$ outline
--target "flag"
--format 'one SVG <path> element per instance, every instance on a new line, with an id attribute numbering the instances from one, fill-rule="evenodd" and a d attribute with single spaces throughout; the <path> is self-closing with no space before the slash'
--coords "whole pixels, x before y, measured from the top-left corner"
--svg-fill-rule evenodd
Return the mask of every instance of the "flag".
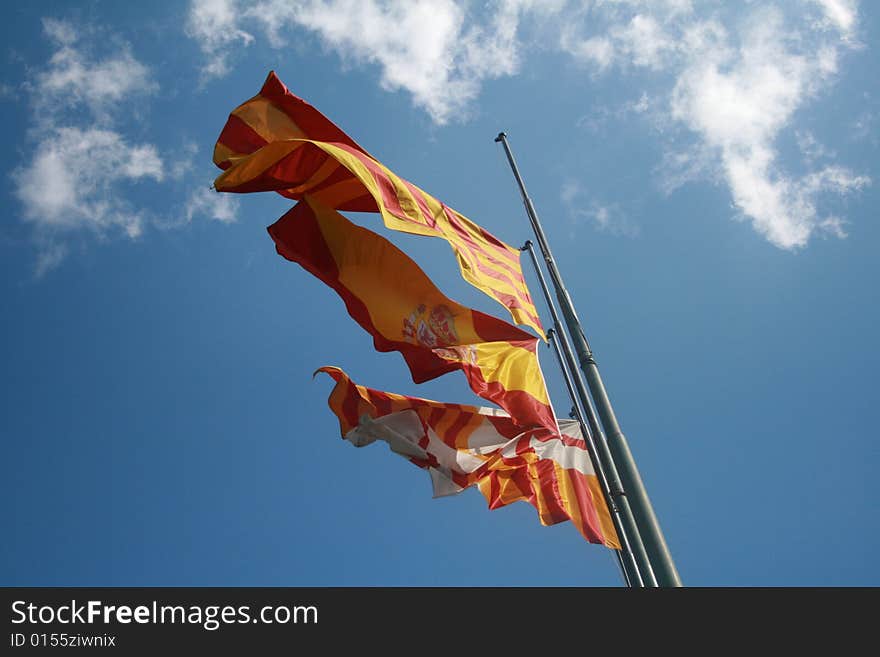
<path id="1" fill-rule="evenodd" d="M 291 93 L 272 70 L 259 93 L 232 111 L 215 145 L 213 161 L 224 170 L 237 160 L 258 150 L 270 142 L 302 138 L 345 144 L 365 153 L 367 152 L 312 105 Z"/>
<path id="2" fill-rule="evenodd" d="M 543 428 L 523 430 L 505 413 L 496 409 L 444 403 L 380 391 L 357 385 L 339 368 L 325 367 L 318 369 L 337 381 L 327 403 L 339 420 L 342 436 L 359 448 L 380 440 L 385 441 L 393 451 L 429 473 L 435 497 L 455 494 L 475 485 L 487 500 L 490 510 L 524 500 L 535 507 L 542 525 L 550 525 L 570 520 L 588 541 L 617 549 L 620 545 L 577 421 L 559 419 L 559 431 Z"/>
<path id="3" fill-rule="evenodd" d="M 337 212 L 309 197 L 299 203 L 268 229 L 280 255 L 298 264 L 336 291 L 343 300 L 349 313 L 373 338 L 375 348 L 380 352 L 399 351 L 407 362 L 414 382 L 420 383 L 454 370 L 461 370 L 475 394 L 499 405 L 524 427 L 556 425 L 537 355 L 538 338 L 504 321 L 458 304 L 442 294 L 417 264 L 382 236 L 354 224 Z"/>
<path id="4" fill-rule="evenodd" d="M 378 212 L 389 229 L 443 238 L 451 245 L 458 261 L 462 276 L 470 283 L 506 307 L 516 322 L 532 327 L 544 338 L 542 327 L 522 274 L 520 252 L 414 185 L 391 172 L 313 107 L 290 92 L 271 71 L 259 94 L 233 110 L 215 145 L 214 162 L 225 171 L 214 181 L 215 190 L 226 192 L 276 191 L 289 198 L 302 199 L 307 195 L 336 210 Z"/>

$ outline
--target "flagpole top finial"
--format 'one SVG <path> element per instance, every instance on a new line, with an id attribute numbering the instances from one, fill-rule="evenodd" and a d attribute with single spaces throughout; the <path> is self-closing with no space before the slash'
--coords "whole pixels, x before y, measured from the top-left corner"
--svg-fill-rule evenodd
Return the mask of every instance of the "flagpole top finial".
<path id="1" fill-rule="evenodd" d="M 499 142 L 507 136 L 505 132 L 501 131 L 503 132 L 499 132 L 498 136 L 494 139 L 495 142 Z"/>

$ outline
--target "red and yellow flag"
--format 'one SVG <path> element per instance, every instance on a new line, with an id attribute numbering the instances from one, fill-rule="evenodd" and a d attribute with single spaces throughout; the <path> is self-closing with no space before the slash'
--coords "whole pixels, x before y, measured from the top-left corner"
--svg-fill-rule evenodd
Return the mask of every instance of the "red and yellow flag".
<path id="1" fill-rule="evenodd" d="M 537 355 L 537 338 L 501 320 L 458 304 L 441 293 L 417 264 L 386 239 L 349 221 L 339 213 L 308 196 L 268 229 L 280 255 L 297 263 L 335 290 L 343 300 L 349 313 L 373 338 L 376 349 L 383 352 L 399 351 L 407 362 L 414 382 L 420 383 L 454 370 L 461 370 L 475 393 L 505 409 L 523 427 L 556 426 Z"/>
<path id="2" fill-rule="evenodd" d="M 524 430 L 506 414 L 495 409 L 444 403 L 379 391 L 355 384 L 341 369 L 323 366 L 320 371 L 328 374 L 337 382 L 327 402 L 338 419 L 343 437 L 359 448 L 380 439 L 387 442 L 390 448 L 430 474 L 435 497 L 454 494 L 475 485 L 487 500 L 490 510 L 524 500 L 535 507 L 542 525 L 550 525 L 570 520 L 588 541 L 617 549 L 620 545 L 578 424 L 570 420 L 559 420 L 560 431 L 544 428 Z"/>
<path id="3" fill-rule="evenodd" d="M 244 103 L 232 112 L 215 146 L 214 161 L 224 171 L 213 184 L 218 191 L 243 193 L 272 190 L 292 199 L 313 198 L 325 206 L 342 211 L 379 212 L 388 228 L 409 233 L 439 237 L 448 241 L 456 255 L 462 275 L 467 281 L 506 307 L 516 322 L 532 327 L 544 338 L 542 327 L 522 274 L 519 250 L 508 245 L 465 217 L 385 167 L 313 107 L 290 93 L 272 71 L 258 95 Z"/>

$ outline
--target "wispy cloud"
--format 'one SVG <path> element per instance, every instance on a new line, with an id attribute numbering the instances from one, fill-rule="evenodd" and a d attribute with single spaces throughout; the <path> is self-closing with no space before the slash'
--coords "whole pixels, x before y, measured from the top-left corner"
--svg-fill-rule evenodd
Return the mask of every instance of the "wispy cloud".
<path id="1" fill-rule="evenodd" d="M 35 275 L 41 276 L 60 264 L 69 252 L 68 242 L 83 235 L 102 239 L 120 235 L 133 240 L 141 236 L 147 225 L 165 226 L 180 225 L 180 219 L 170 221 L 149 210 L 137 198 L 169 179 L 180 181 L 191 171 L 195 144 L 184 144 L 180 153 L 169 159 L 154 143 L 128 136 L 143 100 L 160 89 L 149 67 L 135 57 L 129 46 L 113 38 L 114 46 L 107 51 L 105 34 L 99 27 L 84 28 L 68 21 L 49 18 L 43 20 L 43 33 L 54 49 L 44 66 L 31 70 L 24 86 L 33 111 L 26 139 L 30 153 L 10 172 L 14 195 L 21 204 L 21 218 L 30 225 L 36 250 Z M 187 222 L 200 213 L 226 221 L 235 216 L 235 203 L 217 206 L 182 204 L 178 211 L 186 214 Z"/>
<path id="2" fill-rule="evenodd" d="M 49 18 L 43 20 L 44 34 L 56 48 L 44 70 L 40 71 L 28 86 L 32 93 L 32 100 L 44 112 L 48 109 L 52 119 L 56 118 L 60 109 L 86 105 L 96 119 L 103 120 L 125 99 L 133 96 L 149 94 L 158 90 L 158 85 L 153 79 L 149 68 L 134 58 L 126 45 L 111 56 L 103 59 L 92 58 L 86 49 L 80 45 L 81 36 L 71 23 Z"/>
<path id="3" fill-rule="evenodd" d="M 595 67 L 598 73 L 602 73 L 611 66 L 615 58 L 615 49 L 611 38 L 604 36 L 595 36 L 587 38 L 574 38 L 570 28 L 562 32 L 562 47 L 577 60 Z"/>
<path id="4" fill-rule="evenodd" d="M 116 128 L 114 116 L 126 105 L 158 90 L 149 68 L 136 59 L 125 45 L 103 58 L 93 56 L 79 29 L 69 22 L 48 18 L 43 21 L 44 34 L 55 48 L 46 66 L 33 74 L 25 83 L 33 110 L 28 139 L 32 147 L 30 157 L 12 170 L 13 192 L 22 205 L 22 217 L 33 226 L 35 242 L 39 249 L 35 271 L 40 276 L 61 263 L 68 250 L 64 244 L 65 236 L 83 229 L 101 237 L 116 229 L 132 239 L 142 234 L 145 220 L 143 211 L 127 200 L 127 185 L 146 180 L 158 182 L 164 179 L 163 162 L 155 145 L 131 141 Z"/>
<path id="5" fill-rule="evenodd" d="M 117 189 L 120 183 L 147 178 L 159 181 L 163 178 L 162 164 L 154 146 L 147 144 L 129 144 L 116 132 L 91 128 L 57 127 L 38 143 L 33 157 L 27 165 L 14 171 L 15 193 L 23 205 L 25 219 L 38 225 L 58 229 L 88 228 L 100 234 L 114 227 L 121 227 L 129 237 L 138 237 L 142 231 L 142 217 Z"/>
<path id="6" fill-rule="evenodd" d="M 219 193 L 206 188 L 199 188 L 192 192 L 186 204 L 185 214 L 187 221 L 191 221 L 196 217 L 203 217 L 223 223 L 231 223 L 236 221 L 239 207 L 239 201 L 234 195 Z"/>
<path id="7" fill-rule="evenodd" d="M 808 130 L 795 130 L 795 137 L 798 147 L 806 162 L 812 165 L 817 161 L 835 158 L 837 153 L 827 148 L 817 140 L 814 134 Z"/>
<path id="8" fill-rule="evenodd" d="M 740 216 L 750 221 L 756 231 L 781 249 L 801 249 L 817 231 L 844 237 L 841 219 L 821 213 L 820 206 L 829 195 L 848 195 L 871 183 L 869 179 L 840 166 L 830 166 L 798 176 L 785 171 L 776 142 L 784 130 L 792 130 L 796 111 L 831 86 L 839 71 L 844 51 L 856 46 L 857 3 L 844 0 L 814 0 L 815 12 L 805 11 L 798 19 L 771 5 L 752 6 L 732 20 L 720 9 L 697 16 L 690 2 L 653 4 L 625 1 L 594 6 L 592 19 L 605 19 L 599 37 L 586 32 L 580 40 L 573 38 L 571 29 L 560 39 L 560 45 L 579 61 L 594 62 L 596 74 L 607 73 L 612 63 L 625 71 L 631 68 L 664 73 L 671 81 L 665 117 L 697 138 L 697 143 L 670 152 L 664 160 L 668 173 L 662 185 L 667 189 L 701 177 L 725 182 Z M 802 133 L 800 142 L 807 166 L 834 155 L 821 147 L 811 134 Z M 586 45 L 598 38 L 608 39 L 609 53 L 598 59 Z M 629 7 L 633 16 L 620 11 L 623 4 Z"/>
<path id="9" fill-rule="evenodd" d="M 436 123 L 442 124 L 465 113 L 478 94 L 484 80 L 513 74 L 518 71 L 520 50 L 517 37 L 522 15 L 528 12 L 554 12 L 559 4 L 534 2 L 527 0 L 503 0 L 491 6 L 489 16 L 478 19 L 461 4 L 450 0 L 308 0 L 297 2 L 266 0 L 253 4 L 230 0 L 192 0 L 190 7 L 187 33 L 198 42 L 208 59 L 203 72 L 209 76 L 220 76 L 228 71 L 228 59 L 235 48 L 252 42 L 254 28 L 261 30 L 272 48 L 284 48 L 294 30 L 314 34 L 323 45 L 347 63 L 379 66 L 381 86 L 391 91 L 402 90 L 410 94 L 415 105 L 427 111 Z"/>
<path id="10" fill-rule="evenodd" d="M 63 243 L 58 243 L 47 239 L 38 253 L 34 268 L 34 276 L 41 279 L 45 274 L 59 266 L 67 255 L 68 251 L 68 247 Z"/>
<path id="11" fill-rule="evenodd" d="M 658 119 L 654 117 L 660 116 L 661 110 L 658 106 L 658 99 L 653 98 L 643 91 L 638 98 L 623 103 L 615 107 L 600 105 L 591 108 L 590 112 L 576 119 L 575 125 L 580 128 L 586 128 L 594 132 L 600 132 L 610 120 L 622 121 L 630 119 L 635 116 L 643 116 L 653 122 L 662 121 L 662 117 Z"/>
<path id="12" fill-rule="evenodd" d="M 571 233 L 573 237 L 577 225 L 584 223 L 589 223 L 598 231 L 620 236 L 634 238 L 640 234 L 640 226 L 625 214 L 617 204 L 604 204 L 591 197 L 576 180 L 569 179 L 564 182 L 560 192 L 560 198 L 566 210 L 572 228 Z"/>
<path id="13" fill-rule="evenodd" d="M 874 144 L 878 144 L 878 138 L 877 133 L 873 126 L 876 124 L 877 115 L 869 111 L 863 111 L 851 124 L 851 140 L 863 140 L 867 138 Z"/>
<path id="14" fill-rule="evenodd" d="M 812 175 L 822 176 L 821 172 L 798 179 L 782 170 L 775 142 L 781 131 L 790 126 L 794 112 L 826 85 L 837 71 L 839 52 L 835 46 L 823 43 L 813 52 L 796 49 L 791 40 L 792 30 L 778 10 L 766 9 L 756 12 L 744 26 L 737 49 L 725 49 L 722 57 L 703 52 L 699 60 L 690 61 L 679 77 L 672 95 L 672 115 L 701 137 L 707 145 L 720 155 L 721 167 L 737 208 L 751 221 L 755 229 L 772 243 L 784 249 L 803 247 L 815 231 L 835 225 L 822 218 L 817 208 L 819 192 L 827 191 L 843 194 L 863 186 L 868 181 L 840 168 L 834 177 L 841 183 L 832 187 L 814 184 Z"/>
<path id="15" fill-rule="evenodd" d="M 821 26 L 838 31 L 844 40 L 851 40 L 858 20 L 858 15 L 857 0 L 812 0 L 823 9 L 824 16 L 820 23 Z"/>
<path id="16" fill-rule="evenodd" d="M 201 69 L 204 80 L 223 76 L 229 71 L 228 59 L 236 47 L 249 45 L 254 39 L 252 35 L 240 29 L 238 25 L 244 4 L 240 5 L 236 0 L 192 0 L 185 29 L 187 35 L 197 41 L 205 57 L 205 61 Z"/>

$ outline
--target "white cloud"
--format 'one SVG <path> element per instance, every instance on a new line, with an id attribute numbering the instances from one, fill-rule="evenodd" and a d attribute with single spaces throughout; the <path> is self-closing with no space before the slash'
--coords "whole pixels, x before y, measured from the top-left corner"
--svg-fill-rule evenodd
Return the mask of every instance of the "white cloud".
<path id="1" fill-rule="evenodd" d="M 445 123 L 452 114 L 475 96 L 478 75 L 462 70 L 466 63 L 456 62 L 452 51 L 459 49 L 464 21 L 464 12 L 450 0 L 381 3 L 337 0 L 332 2 L 310 3 L 297 17 L 297 22 L 318 33 L 325 44 L 345 58 L 379 64 L 382 87 L 391 90 L 404 89 L 410 92 L 416 105 L 425 108 L 437 123 Z M 472 42 L 463 52 L 476 45 Z"/>
<path id="2" fill-rule="evenodd" d="M 232 49 L 239 45 L 248 46 L 253 40 L 253 36 L 239 28 L 237 23 L 242 8 L 236 0 L 192 0 L 185 29 L 186 34 L 197 41 L 207 60 L 201 69 L 204 79 L 224 76 L 228 71 L 228 58 Z"/>
<path id="3" fill-rule="evenodd" d="M 65 98 L 75 102 L 87 102 L 91 104 L 101 105 L 108 102 L 116 102 L 136 91 L 152 91 L 158 87 L 150 80 L 149 71 L 145 66 L 133 58 L 129 52 L 123 52 L 114 59 L 91 64 L 83 59 L 81 53 L 69 46 L 65 46 L 54 54 L 50 62 L 51 69 L 39 77 L 38 84 L 42 91 L 58 98 Z"/>
<path id="4" fill-rule="evenodd" d="M 585 128 L 598 133 L 602 131 L 610 120 L 622 121 L 635 116 L 640 116 L 651 123 L 660 123 L 663 117 L 657 118 L 660 114 L 659 99 L 651 97 L 648 93 L 643 91 L 638 98 L 627 101 L 614 107 L 602 105 L 596 105 L 590 108 L 590 112 L 578 118 L 574 124 L 579 128 Z"/>
<path id="5" fill-rule="evenodd" d="M 619 49 L 624 56 L 628 56 L 634 65 L 657 70 L 663 68 L 666 56 L 676 48 L 676 44 L 653 16 L 638 13 L 627 25 L 614 28 L 613 35 L 619 45 Z"/>
<path id="6" fill-rule="evenodd" d="M 671 97 L 671 115 L 698 134 L 705 143 L 719 154 L 723 173 L 737 207 L 750 220 L 757 231 L 780 248 L 791 249 L 805 246 L 814 231 L 824 226 L 817 209 L 819 191 L 832 191 L 842 194 L 863 186 L 866 182 L 859 177 L 860 184 L 815 185 L 810 176 L 798 179 L 786 174 L 781 167 L 775 141 L 782 130 L 791 124 L 795 111 L 814 95 L 837 69 L 837 52 L 832 46 L 822 45 L 812 53 L 795 49 L 792 44 L 791 29 L 779 11 L 767 9 L 756 12 L 744 25 L 739 49 L 732 56 L 729 51 L 719 57 L 705 53 L 686 64 L 677 81 Z"/>
<path id="7" fill-rule="evenodd" d="M 141 213 L 131 209 L 117 188 L 121 183 L 148 178 L 158 181 L 163 180 L 163 164 L 155 146 L 148 144 L 130 144 L 112 124 L 112 113 L 139 93 L 150 93 L 158 89 L 148 69 L 125 49 L 113 56 L 100 60 L 91 59 L 85 46 L 77 47 L 82 37 L 73 24 L 55 19 L 44 19 L 44 33 L 57 46 L 46 68 L 36 73 L 28 85 L 38 123 L 31 132 L 36 142 L 30 161 L 14 170 L 15 194 L 22 203 L 24 218 L 35 225 L 67 230 L 86 227 L 101 233 L 113 226 L 120 226 L 130 237 L 139 235 L 142 228 Z M 88 108 L 89 114 L 77 118 L 65 109 L 80 102 Z M 56 246 L 48 262 L 57 262 L 62 251 Z"/>
<path id="8" fill-rule="evenodd" d="M 590 17 L 601 24 L 599 36 L 581 32 L 580 40 L 564 35 L 559 44 L 580 62 L 593 63 L 596 73 L 607 73 L 610 63 L 661 72 L 673 81 L 666 106 L 668 123 L 681 126 L 698 139 L 687 148 L 677 147 L 664 158 L 666 191 L 703 176 L 726 183 L 741 218 L 748 219 L 759 233 L 781 249 L 803 248 L 815 232 L 843 236 L 842 219 L 821 215 L 820 206 L 829 195 L 845 195 L 861 189 L 871 181 L 836 165 L 797 176 L 785 171 L 776 142 L 783 132 L 794 128 L 796 112 L 830 86 L 840 68 L 843 50 L 853 45 L 850 38 L 857 26 L 857 3 L 846 0 L 813 0 L 821 11 L 820 20 L 806 13 L 801 19 L 785 15 L 772 5 L 756 5 L 732 17 L 729 6 L 695 17 L 691 3 L 666 3 L 652 7 L 646 1 L 597 2 Z M 811 133 L 801 133 L 798 139 L 808 167 L 818 159 L 833 157 L 833 153 L 821 147 Z M 604 38 L 613 57 L 597 57 L 587 45 Z M 842 38 L 827 34 L 832 29 Z"/>
<path id="9" fill-rule="evenodd" d="M 560 191 L 560 197 L 564 205 L 571 206 L 581 193 L 581 186 L 575 180 L 565 180 Z"/>
<path id="10" fill-rule="evenodd" d="M 82 31 L 69 22 L 48 18 L 43 21 L 44 34 L 56 47 L 46 66 L 32 74 L 26 85 L 32 107 L 30 128 L 27 133 L 33 151 L 12 171 L 13 193 L 22 205 L 22 219 L 33 227 L 33 238 L 38 250 L 35 272 L 38 277 L 58 266 L 69 250 L 65 241 L 81 233 L 103 238 L 118 233 L 133 239 L 141 235 L 150 214 L 129 199 L 134 184 L 146 181 L 161 182 L 165 177 L 164 164 L 155 145 L 148 143 L 133 143 L 116 124 L 116 118 L 141 95 L 153 93 L 158 89 L 149 69 L 135 58 L 124 44 L 104 59 L 92 56 L 92 43 L 86 42 Z M 81 106 L 85 112 L 70 111 Z"/>
<path id="11" fill-rule="evenodd" d="M 643 92 L 638 101 L 633 102 L 626 105 L 624 108 L 637 114 L 643 114 L 651 110 L 652 102 L 647 93 Z"/>
<path id="12" fill-rule="evenodd" d="M 869 185 L 871 181 L 869 177 L 856 175 L 844 167 L 836 166 L 829 166 L 804 177 L 801 182 L 802 189 L 810 195 L 822 191 L 829 191 L 840 194 L 859 190 Z"/>
<path id="13" fill-rule="evenodd" d="M 615 52 L 613 43 L 608 37 L 598 36 L 582 39 L 574 38 L 572 30 L 565 30 L 562 35 L 562 47 L 576 59 L 595 66 L 601 74 L 614 62 Z"/>
<path id="14" fill-rule="evenodd" d="M 185 141 L 181 147 L 179 152 L 175 154 L 168 166 L 168 172 L 170 177 L 175 180 L 180 180 L 193 170 L 194 166 L 193 161 L 199 152 L 198 145 L 192 141 Z"/>
<path id="15" fill-rule="evenodd" d="M 851 135 L 850 139 L 860 141 L 867 138 L 876 145 L 878 142 L 877 132 L 873 127 L 876 122 L 876 115 L 869 111 L 863 111 L 851 124 Z"/>
<path id="16" fill-rule="evenodd" d="M 564 182 L 560 192 L 560 197 L 572 224 L 571 234 L 573 237 L 575 226 L 584 222 L 589 222 L 599 231 L 621 236 L 634 238 L 640 234 L 640 227 L 635 223 L 615 204 L 602 204 L 590 198 L 577 181 L 569 179 Z"/>
<path id="17" fill-rule="evenodd" d="M 488 25 L 481 26 L 471 18 L 468 22 L 469 29 L 462 34 L 465 51 L 458 74 L 464 77 L 471 77 L 476 85 L 483 79 L 513 75 L 519 71 L 521 45 L 517 37 L 520 26 L 521 17 L 527 13 L 533 15 L 539 13 L 552 15 L 558 11 L 559 7 L 551 2 L 536 0 L 503 0 L 494 5 L 495 12 L 490 18 Z"/>
<path id="18" fill-rule="evenodd" d="M 675 33 L 685 18 L 695 27 L 701 23 L 690 18 L 693 9 L 691 1 L 599 0 L 592 6 L 585 4 L 589 10 L 586 14 L 582 7 L 577 20 L 568 20 L 561 25 L 559 47 L 582 63 L 595 65 L 600 73 L 614 63 L 657 71 L 663 69 L 686 45 L 682 40 L 684 35 Z"/>
<path id="19" fill-rule="evenodd" d="M 795 130 L 795 136 L 798 147 L 806 162 L 811 164 L 819 160 L 832 158 L 836 157 L 836 153 L 828 149 L 818 141 L 812 132 L 808 130 Z"/>
<path id="20" fill-rule="evenodd" d="M 200 188 L 192 192 L 186 204 L 185 212 L 187 221 L 191 221 L 195 218 L 200 216 L 223 223 L 231 223 L 236 221 L 239 207 L 239 200 L 232 194 L 216 192 L 207 188 Z"/>
<path id="21" fill-rule="evenodd" d="M 480 20 L 459 3 L 452 0 L 303 0 L 299 2 L 268 0 L 251 5 L 237 0 L 192 0 L 187 31 L 210 59 L 205 72 L 217 76 L 228 72 L 227 59 L 233 48 L 240 43 L 249 44 L 253 38 L 241 25 L 259 25 L 272 47 L 279 48 L 286 44 L 292 30 L 306 30 L 315 34 L 325 48 L 334 52 L 346 63 L 379 66 L 381 86 L 391 91 L 404 90 L 410 94 L 415 105 L 426 110 L 436 123 L 442 124 L 464 113 L 478 94 L 483 80 L 514 74 L 519 66 L 518 31 L 523 13 L 553 14 L 561 7 L 559 2 L 548 3 L 529 0 L 503 0 L 492 5 L 487 19 Z"/>
<path id="22" fill-rule="evenodd" d="M 34 269 L 34 277 L 40 278 L 50 271 L 58 267 L 67 255 L 68 249 L 65 244 L 52 243 L 50 242 L 42 246 L 38 254 Z"/>
<path id="23" fill-rule="evenodd" d="M 42 20 L 44 33 L 53 41 L 63 46 L 71 45 L 77 40 L 78 36 L 72 24 L 67 22 L 49 17 Z"/>
<path id="24" fill-rule="evenodd" d="M 44 111 L 48 110 L 57 114 L 59 109 L 85 103 L 96 117 L 102 119 L 121 102 L 137 94 L 148 94 L 156 91 L 158 86 L 153 80 L 149 68 L 134 58 L 125 48 L 113 56 L 102 60 L 93 61 L 86 50 L 75 46 L 80 37 L 73 24 L 47 18 L 43 22 L 45 35 L 56 44 L 57 48 L 51 57 L 47 69 L 38 73 L 32 87 L 35 103 Z"/>
<path id="25" fill-rule="evenodd" d="M 824 25 L 830 27 L 837 29 L 845 39 L 850 37 L 856 25 L 858 16 L 857 5 L 857 0 L 812 0 L 821 7 L 824 13 Z"/>
<path id="26" fill-rule="evenodd" d="M 131 237 L 137 237 L 143 228 L 141 214 L 131 208 L 117 188 L 119 184 L 144 178 L 162 181 L 162 162 L 152 145 L 130 145 L 116 132 L 94 128 L 60 127 L 39 143 L 29 164 L 14 171 L 15 193 L 23 205 L 25 219 L 37 225 L 66 230 L 85 228 L 101 233 L 113 227 L 120 227 Z"/>

